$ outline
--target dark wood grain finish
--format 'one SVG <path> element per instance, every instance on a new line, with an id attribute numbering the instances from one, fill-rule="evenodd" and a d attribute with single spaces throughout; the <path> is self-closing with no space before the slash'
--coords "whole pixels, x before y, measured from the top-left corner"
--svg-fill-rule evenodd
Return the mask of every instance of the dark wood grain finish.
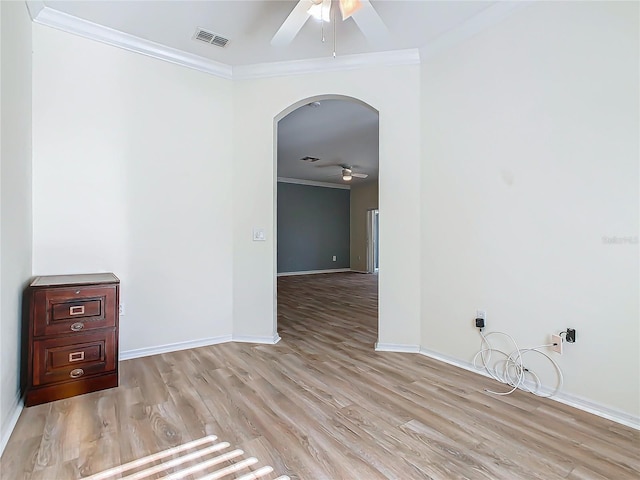
<path id="1" fill-rule="evenodd" d="M 30 287 L 32 298 L 31 305 L 32 311 L 31 316 L 34 322 L 33 335 L 37 337 L 76 333 L 72 327 L 77 324 L 82 324 L 81 330 L 100 329 L 108 327 L 116 327 L 117 309 L 118 284 L 94 286 L 83 284 L 72 288 L 58 287 Z"/>
<path id="2" fill-rule="evenodd" d="M 112 387 L 118 385 L 118 322 L 119 280 L 112 274 L 36 277 L 25 293 L 26 310 L 24 336 L 26 370 L 23 375 L 25 386 L 25 405 L 30 406 L 79 394 Z M 90 281 L 95 277 L 96 283 Z"/>
<path id="3" fill-rule="evenodd" d="M 276 345 L 228 343 L 121 362 L 121 386 L 24 410 L 2 458 L 2 479 L 76 479 L 208 435 L 216 435 L 293 479 L 316 480 L 432 479 L 437 480 L 557 480 L 638 480 L 640 468 L 640 434 L 635 430 L 553 401 L 522 392 L 504 397 L 489 396 L 483 389 L 495 387 L 487 378 L 417 354 L 375 352 L 377 316 L 377 277 L 351 273 L 278 278 L 278 310 L 281 341 Z"/>
<path id="4" fill-rule="evenodd" d="M 74 381 L 74 377 L 70 377 L 70 372 L 80 369 L 84 372 L 76 378 L 85 378 L 92 375 L 116 372 L 117 360 L 114 355 L 115 349 L 116 333 L 115 329 L 103 329 L 103 330 L 71 336 L 46 337 L 40 340 L 34 340 L 33 350 L 34 364 L 38 366 L 33 373 L 33 385 L 35 386 L 67 381 Z"/>

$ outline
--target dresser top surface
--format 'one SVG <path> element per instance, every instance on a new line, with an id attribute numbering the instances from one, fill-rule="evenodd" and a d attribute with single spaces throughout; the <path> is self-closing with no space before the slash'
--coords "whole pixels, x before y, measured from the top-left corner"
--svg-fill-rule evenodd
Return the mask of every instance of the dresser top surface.
<path id="1" fill-rule="evenodd" d="M 31 287 L 43 287 L 68 285 L 91 284 L 114 283 L 118 283 L 119 279 L 112 273 L 95 273 L 91 274 L 82 274 L 62 275 L 40 276 L 36 277 L 30 284 Z"/>

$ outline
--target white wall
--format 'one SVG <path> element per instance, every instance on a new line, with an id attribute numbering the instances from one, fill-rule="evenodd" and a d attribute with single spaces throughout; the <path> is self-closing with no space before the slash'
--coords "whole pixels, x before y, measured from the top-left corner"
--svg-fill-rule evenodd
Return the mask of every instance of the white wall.
<path id="1" fill-rule="evenodd" d="M 638 4 L 630 2 L 550 2 L 525 8 L 499 25 L 422 64 L 423 139 L 422 186 L 422 345 L 431 351 L 462 362 L 470 362 L 480 343 L 472 322 L 477 308 L 487 310 L 488 329 L 511 333 L 524 347 L 547 343 L 550 334 L 571 326 L 577 330 L 577 343 L 565 346 L 565 355 L 556 358 L 565 374 L 565 394 L 637 418 L 640 413 L 640 376 L 638 248 L 639 71 Z M 636 244 L 604 244 L 603 237 L 634 236 Z"/>
<path id="2" fill-rule="evenodd" d="M 272 338 L 277 333 L 273 315 L 275 308 L 275 196 L 274 119 L 293 104 L 302 104 L 303 100 L 325 95 L 345 95 L 364 101 L 379 111 L 380 127 L 380 269 L 379 342 L 390 344 L 415 344 L 419 334 L 420 291 L 419 256 L 419 200 L 420 140 L 419 66 L 385 67 L 342 72 L 236 81 L 234 91 L 235 134 L 233 198 L 234 210 L 234 336 Z M 252 242 L 252 227 L 266 228 L 267 242 Z"/>
<path id="3" fill-rule="evenodd" d="M 546 342 L 549 334 L 570 326 L 578 330 L 578 340 L 561 359 L 568 394 L 638 417 L 638 246 L 602 244 L 602 236 L 638 235 L 638 5 L 626 3 L 551 3 L 527 7 L 499 25 L 418 66 L 383 67 L 232 82 L 34 25 L 34 71 L 33 272 L 39 274 L 109 270 L 121 276 L 126 315 L 121 319 L 121 349 L 129 352 L 177 343 L 233 338 L 269 342 L 277 338 L 275 321 L 275 200 L 274 123 L 285 110 L 325 95 L 345 95 L 366 102 L 380 112 L 380 273 L 379 344 L 391 348 L 421 345 L 428 350 L 460 362 L 469 362 L 480 343 L 471 322 L 478 307 L 488 310 L 489 330 L 506 330 L 527 346 Z M 253 227 L 266 229 L 267 242 L 252 242 Z"/>
<path id="4" fill-rule="evenodd" d="M 120 353 L 185 342 L 208 342 L 231 335 L 232 309 L 232 273 L 231 151 L 232 86 L 230 81 L 50 29 L 36 24 L 34 28 L 33 117 L 34 149 L 33 156 L 34 274 L 47 274 L 112 271 L 121 278 L 121 299 L 125 306 L 125 315 L 120 318 Z"/>
<path id="5" fill-rule="evenodd" d="M 20 412 L 20 353 L 22 291 L 31 274 L 31 105 L 31 21 L 24 2 L 0 2 L 1 71 L 0 140 L 1 145 L 0 154 L 0 304 L 0 455 Z"/>

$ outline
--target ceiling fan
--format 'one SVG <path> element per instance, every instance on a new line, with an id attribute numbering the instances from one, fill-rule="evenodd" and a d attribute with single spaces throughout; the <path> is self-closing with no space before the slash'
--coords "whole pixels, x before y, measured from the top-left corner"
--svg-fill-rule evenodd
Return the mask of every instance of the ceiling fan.
<path id="1" fill-rule="evenodd" d="M 363 179 L 368 177 L 368 174 L 361 173 L 357 173 L 353 172 L 353 167 L 348 165 L 341 165 L 342 169 L 342 173 L 341 173 L 343 181 L 350 181 L 354 178 L 363 178 Z"/>
<path id="2" fill-rule="evenodd" d="M 295 7 L 285 20 L 270 42 L 274 46 L 286 46 L 293 40 L 304 25 L 312 16 L 326 22 L 330 20 L 330 13 L 332 5 L 332 0 L 299 0 Z M 387 28 L 380 17 L 371 4 L 369 0 L 334 0 L 339 6 L 343 21 L 347 19 L 352 18 L 368 40 L 374 43 L 387 42 L 389 38 L 389 33 Z"/>

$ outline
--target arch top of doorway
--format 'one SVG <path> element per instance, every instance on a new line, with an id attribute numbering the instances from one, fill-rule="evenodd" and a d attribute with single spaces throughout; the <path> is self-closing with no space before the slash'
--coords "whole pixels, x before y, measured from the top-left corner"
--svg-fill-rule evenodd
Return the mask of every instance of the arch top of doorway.
<path id="1" fill-rule="evenodd" d="M 337 94 L 322 94 L 308 97 L 298 100 L 281 111 L 274 118 L 274 124 L 276 124 L 283 118 L 292 112 L 305 105 L 315 102 L 320 102 L 324 100 L 342 100 L 356 103 L 365 107 L 379 114 L 379 110 L 370 104 L 358 98 L 352 96 Z"/>
<path id="2" fill-rule="evenodd" d="M 298 180 L 320 182 L 322 186 L 333 185 L 349 189 L 354 184 L 377 182 L 379 167 L 379 110 L 353 92 L 327 93 L 310 96 L 303 96 L 305 92 L 300 92 L 302 97 L 293 96 L 289 98 L 292 103 L 275 117 L 273 124 L 274 161 L 276 177 L 292 181 Z M 340 165 L 354 165 L 358 177 L 354 182 L 344 183 L 337 170 L 331 171 L 325 167 L 335 167 Z M 318 163 L 298 162 L 306 157 L 319 159 Z M 321 109 L 308 107 L 321 105 Z"/>

